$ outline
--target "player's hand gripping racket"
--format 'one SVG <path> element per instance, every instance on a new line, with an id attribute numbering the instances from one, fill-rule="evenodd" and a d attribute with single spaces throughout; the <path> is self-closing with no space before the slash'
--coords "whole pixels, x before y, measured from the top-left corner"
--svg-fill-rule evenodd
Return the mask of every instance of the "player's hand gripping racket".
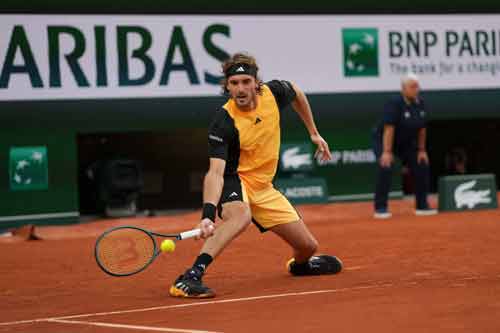
<path id="1" fill-rule="evenodd" d="M 202 233 L 199 228 L 177 234 L 161 234 L 153 232 L 133 226 L 120 226 L 106 231 L 97 239 L 95 247 L 95 256 L 98 266 L 106 273 L 113 276 L 129 276 L 141 272 L 152 263 L 161 252 L 155 237 L 169 238 L 177 240 L 181 240 L 198 236 Z"/>

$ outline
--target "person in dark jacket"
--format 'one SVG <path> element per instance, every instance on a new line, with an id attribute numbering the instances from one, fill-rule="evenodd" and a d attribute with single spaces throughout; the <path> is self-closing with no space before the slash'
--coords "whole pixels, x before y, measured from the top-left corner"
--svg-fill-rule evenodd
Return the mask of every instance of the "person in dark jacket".
<path id="1" fill-rule="evenodd" d="M 391 186 L 392 168 L 395 156 L 408 166 L 415 179 L 416 209 L 416 215 L 432 215 L 438 212 L 430 208 L 427 198 L 429 187 L 429 160 L 426 148 L 426 129 L 427 109 L 423 100 L 419 95 L 420 89 L 418 77 L 412 73 L 408 73 L 401 79 L 401 93 L 391 98 L 385 105 L 383 115 L 374 132 L 374 152 L 377 158 L 377 175 L 374 205 L 375 209 L 374 218 L 389 218 L 393 215 L 388 211 L 388 194 Z"/>

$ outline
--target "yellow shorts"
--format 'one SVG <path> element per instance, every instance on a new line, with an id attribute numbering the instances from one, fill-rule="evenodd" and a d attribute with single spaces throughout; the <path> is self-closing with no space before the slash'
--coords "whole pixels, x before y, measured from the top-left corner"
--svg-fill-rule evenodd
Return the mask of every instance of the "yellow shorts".
<path id="1" fill-rule="evenodd" d="M 273 187 L 272 182 L 267 186 L 259 186 L 257 189 L 248 182 L 241 179 L 237 175 L 224 177 L 224 185 L 219 205 L 219 215 L 222 211 L 222 207 L 225 203 L 235 201 L 242 201 L 248 203 L 250 207 L 253 221 L 256 226 L 263 232 L 277 225 L 295 222 L 301 219 L 300 215 L 284 195 L 279 191 Z"/>

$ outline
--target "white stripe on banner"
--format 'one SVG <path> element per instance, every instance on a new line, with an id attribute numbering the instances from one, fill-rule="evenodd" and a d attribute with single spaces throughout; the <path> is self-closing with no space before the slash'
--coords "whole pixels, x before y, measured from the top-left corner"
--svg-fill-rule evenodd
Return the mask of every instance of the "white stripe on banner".
<path id="1" fill-rule="evenodd" d="M 35 220 L 42 219 L 59 218 L 78 217 L 80 216 L 79 212 L 75 211 L 71 212 L 64 212 L 56 213 L 38 214 L 22 215 L 8 216 L 0 216 L 0 222 L 12 221 Z"/>
<path id="2" fill-rule="evenodd" d="M 373 199 L 374 197 L 374 193 L 361 193 L 363 194 L 342 195 L 336 195 L 330 196 L 328 197 L 329 201 L 341 201 L 358 200 L 362 200 Z M 403 192 L 401 191 L 391 191 L 393 192 L 389 192 L 389 197 L 394 198 L 399 198 L 403 196 Z"/>

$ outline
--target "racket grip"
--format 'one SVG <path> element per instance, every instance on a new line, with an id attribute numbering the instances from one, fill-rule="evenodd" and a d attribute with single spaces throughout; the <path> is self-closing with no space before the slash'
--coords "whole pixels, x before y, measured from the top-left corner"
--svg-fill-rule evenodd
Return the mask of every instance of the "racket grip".
<path id="1" fill-rule="evenodd" d="M 192 230 L 180 233 L 179 237 L 180 239 L 181 240 L 195 237 L 200 235 L 201 234 L 201 230 L 199 229 L 194 229 Z"/>

